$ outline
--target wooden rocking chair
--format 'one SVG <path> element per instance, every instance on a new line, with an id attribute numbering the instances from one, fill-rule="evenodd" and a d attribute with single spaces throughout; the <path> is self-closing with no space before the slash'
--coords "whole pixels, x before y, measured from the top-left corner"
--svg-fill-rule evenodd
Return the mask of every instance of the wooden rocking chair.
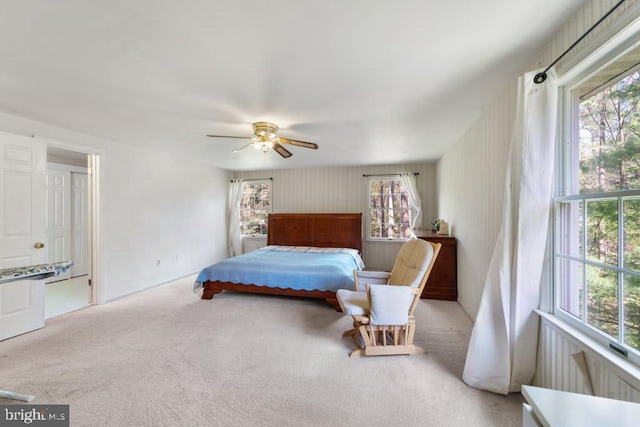
<path id="1" fill-rule="evenodd" d="M 353 336 L 359 348 L 350 353 L 351 357 L 424 353 L 426 350 L 413 344 L 416 324 L 413 314 L 442 245 L 417 239 L 405 242 L 399 251 L 392 272 L 378 272 L 354 271 L 355 281 L 355 292 L 343 289 L 337 291 L 337 299 L 344 313 L 353 317 L 353 328 L 345 332 L 342 336 Z M 364 290 L 359 282 L 365 282 Z"/>

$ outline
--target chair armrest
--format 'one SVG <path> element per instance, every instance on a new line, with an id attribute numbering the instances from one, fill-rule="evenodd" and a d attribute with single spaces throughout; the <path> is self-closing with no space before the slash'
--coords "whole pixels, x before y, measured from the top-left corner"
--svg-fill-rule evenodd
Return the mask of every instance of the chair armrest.
<path id="1" fill-rule="evenodd" d="M 384 278 L 385 280 L 389 278 L 390 276 L 390 272 L 382 271 L 374 271 L 358 270 L 354 270 L 358 276 L 365 278 Z"/>
<path id="2" fill-rule="evenodd" d="M 354 321 L 361 325 L 365 325 L 369 324 L 369 316 L 355 315 L 353 316 L 352 316 Z"/>
<path id="3" fill-rule="evenodd" d="M 418 287 L 409 287 L 410 291 L 412 295 L 416 295 L 420 292 L 420 288 Z M 394 284 L 392 283 L 388 283 L 389 286 L 402 287 L 406 287 L 408 286 Z"/>
<path id="4" fill-rule="evenodd" d="M 390 276 L 390 272 L 378 271 L 372 271 L 354 270 L 354 279 L 355 287 L 356 291 L 364 291 L 364 288 L 360 290 L 360 283 L 367 284 L 387 284 Z"/>

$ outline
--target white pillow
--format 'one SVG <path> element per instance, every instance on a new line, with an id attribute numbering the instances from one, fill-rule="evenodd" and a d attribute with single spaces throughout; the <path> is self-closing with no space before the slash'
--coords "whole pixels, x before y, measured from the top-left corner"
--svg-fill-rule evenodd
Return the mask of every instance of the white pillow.
<path id="1" fill-rule="evenodd" d="M 413 299 L 410 286 L 370 285 L 369 289 L 370 297 L 370 324 L 375 325 L 404 325 L 408 323 L 408 312 Z"/>

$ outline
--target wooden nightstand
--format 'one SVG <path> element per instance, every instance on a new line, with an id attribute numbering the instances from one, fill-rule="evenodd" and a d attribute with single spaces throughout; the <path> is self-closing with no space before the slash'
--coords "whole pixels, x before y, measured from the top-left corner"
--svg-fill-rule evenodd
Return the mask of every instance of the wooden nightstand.
<path id="1" fill-rule="evenodd" d="M 428 232 L 415 232 L 418 238 L 428 241 L 442 244 L 441 250 L 421 296 L 423 298 L 457 301 L 457 243 L 456 238 L 448 235 L 440 235 Z"/>

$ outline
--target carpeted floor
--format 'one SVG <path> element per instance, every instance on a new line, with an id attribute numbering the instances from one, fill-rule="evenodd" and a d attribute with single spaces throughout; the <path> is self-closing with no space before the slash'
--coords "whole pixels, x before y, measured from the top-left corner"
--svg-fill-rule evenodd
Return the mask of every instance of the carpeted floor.
<path id="1" fill-rule="evenodd" d="M 223 292 L 209 302 L 190 292 L 194 276 L 108 304 L 89 308 L 48 320 L 44 329 L 0 342 L 0 389 L 35 395 L 34 404 L 69 404 L 71 426 L 182 426 L 209 425 L 232 426 L 274 425 L 307 426 L 377 425 L 426 426 L 521 426 L 521 394 L 501 396 L 467 387 L 461 378 L 472 323 L 455 302 L 422 300 L 416 311 L 418 329 L 415 342 L 430 351 L 423 355 L 349 359 L 347 354 L 355 347 L 352 339 L 340 336 L 352 324 L 348 317 L 334 311 L 322 301 Z M 0 398 L 0 405 L 19 402 Z"/>

